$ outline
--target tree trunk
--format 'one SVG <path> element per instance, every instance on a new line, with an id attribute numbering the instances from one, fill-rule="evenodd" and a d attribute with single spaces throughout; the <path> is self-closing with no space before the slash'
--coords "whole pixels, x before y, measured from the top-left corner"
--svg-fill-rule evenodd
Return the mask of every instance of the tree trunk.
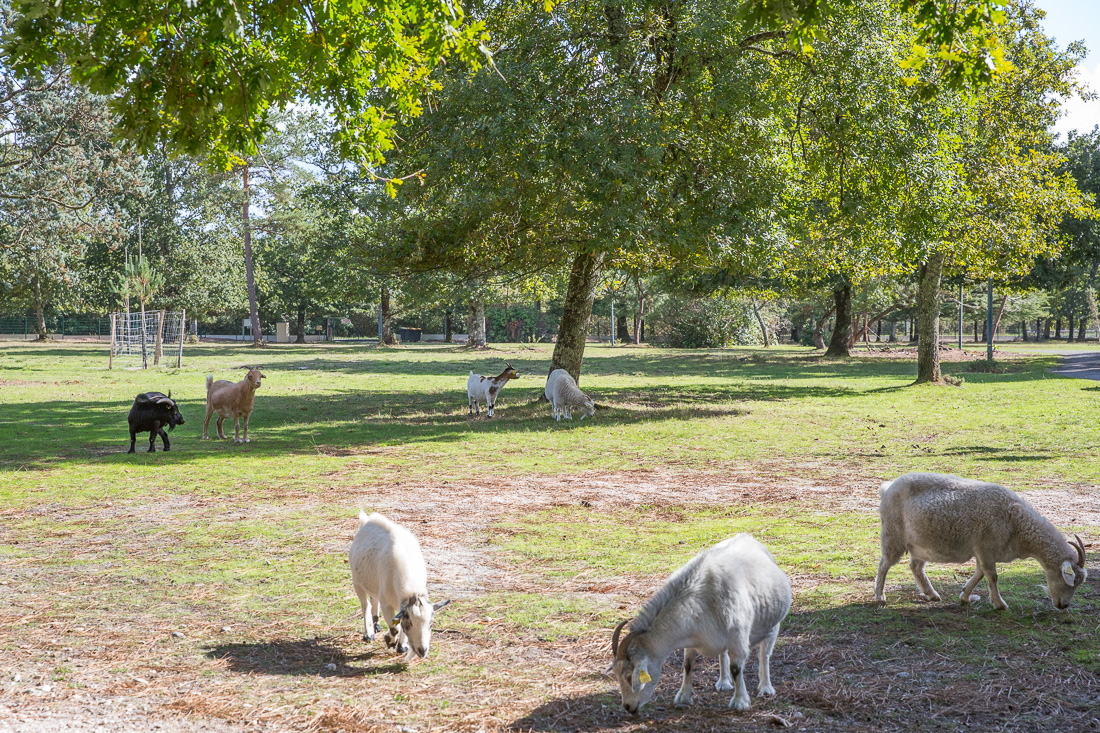
<path id="1" fill-rule="evenodd" d="M 1062 326 L 1062 320 L 1059 316 L 1055 321 L 1055 330 L 1054 337 L 1056 340 L 1061 338 Z"/>
<path id="2" fill-rule="evenodd" d="M 1026 320 L 1021 320 L 1021 339 L 1024 343 L 1028 341 L 1028 337 L 1027 324 Z"/>
<path id="3" fill-rule="evenodd" d="M 37 341 L 48 341 L 48 334 L 46 328 L 44 313 L 44 304 L 39 276 L 36 271 L 32 281 L 33 285 L 33 292 L 35 304 Z"/>
<path id="4" fill-rule="evenodd" d="M 392 346 L 397 344 L 397 340 L 393 332 L 392 322 L 391 289 L 387 286 L 383 286 L 381 290 L 380 312 L 383 329 L 380 335 L 380 345 Z"/>
<path id="5" fill-rule="evenodd" d="M 643 336 L 642 324 L 645 311 L 645 304 L 646 294 L 642 286 L 640 277 L 636 274 L 632 272 L 632 278 L 634 281 L 637 297 L 633 323 L 633 342 L 636 346 L 640 344 Z"/>
<path id="6" fill-rule="evenodd" d="M 751 299 L 753 311 L 763 335 L 764 347 L 766 348 L 770 347 L 770 341 L 768 329 L 759 311 L 755 298 Z"/>
<path id="7" fill-rule="evenodd" d="M 242 185 L 244 197 L 242 208 L 242 223 L 247 289 L 249 304 L 249 312 L 254 346 L 262 346 L 262 338 L 258 313 L 252 247 L 251 241 L 249 164 L 247 162 L 242 169 Z"/>
<path id="8" fill-rule="evenodd" d="M 897 343 L 896 325 L 896 321 L 890 321 L 890 331 L 888 339 L 888 342 L 893 343 Z"/>
<path id="9" fill-rule="evenodd" d="M 990 339 L 994 341 L 997 332 L 999 328 L 999 324 L 1007 302 L 1008 296 L 1006 293 L 1003 297 L 994 320 L 992 334 L 990 334 Z"/>
<path id="10" fill-rule="evenodd" d="M 942 383 L 939 354 L 939 322 L 940 286 L 945 257 L 942 253 L 935 253 L 919 268 L 918 319 L 918 372 L 916 383 Z"/>
<path id="11" fill-rule="evenodd" d="M 835 310 L 835 306 L 829 309 L 815 325 L 812 332 L 812 339 L 816 349 L 825 349 L 826 345 L 824 341 L 824 329 L 826 323 Z"/>
<path id="12" fill-rule="evenodd" d="M 1094 290 L 1090 281 L 1085 290 L 1086 301 L 1089 311 L 1089 318 L 1092 324 L 1100 324 L 1100 315 L 1098 312 L 1097 303 Z M 1087 337 L 1083 336 L 1081 340 L 1085 341 Z"/>
<path id="13" fill-rule="evenodd" d="M 573 260 L 569 283 L 563 306 L 563 313 L 550 369 L 563 368 L 579 383 L 588 327 L 605 255 L 601 253 L 579 252 Z"/>
<path id="14" fill-rule="evenodd" d="M 1074 332 L 1075 318 L 1072 314 L 1068 316 L 1068 324 L 1067 343 L 1073 342 L 1074 338 Z"/>
<path id="15" fill-rule="evenodd" d="M 298 306 L 297 313 L 297 334 L 296 343 L 306 343 L 305 332 L 305 315 L 306 305 L 304 301 L 301 301 Z"/>
<path id="16" fill-rule="evenodd" d="M 446 310 L 444 318 L 444 343 L 453 343 L 453 339 L 451 319 L 452 311 Z"/>
<path id="17" fill-rule="evenodd" d="M 469 302 L 469 309 L 467 330 L 469 335 L 467 345 L 472 348 L 483 349 L 487 347 L 486 328 L 485 302 L 483 297 L 479 295 L 471 298 Z"/>
<path id="18" fill-rule="evenodd" d="M 1077 342 L 1082 343 L 1086 340 L 1086 331 L 1088 323 L 1088 319 L 1085 317 L 1078 318 L 1078 329 Z"/>
<path id="19" fill-rule="evenodd" d="M 825 355 L 836 357 L 850 357 L 849 338 L 851 331 L 851 285 L 846 283 L 842 287 L 833 289 L 836 316 L 834 329 Z"/>
<path id="20" fill-rule="evenodd" d="M 627 325 L 627 315 L 621 311 L 616 314 L 616 324 L 615 328 L 616 340 L 619 342 L 623 342 L 627 340 L 627 334 L 628 330 Z"/>

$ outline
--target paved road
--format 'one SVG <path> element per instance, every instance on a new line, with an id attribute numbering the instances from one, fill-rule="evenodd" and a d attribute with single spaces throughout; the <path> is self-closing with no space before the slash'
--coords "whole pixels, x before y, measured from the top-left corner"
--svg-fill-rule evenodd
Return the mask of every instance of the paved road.
<path id="1" fill-rule="evenodd" d="M 1070 352 L 1053 352 L 1062 353 L 1064 360 L 1061 366 L 1052 370 L 1055 373 L 1071 377 L 1100 381 L 1100 351 L 1080 351 Z"/>

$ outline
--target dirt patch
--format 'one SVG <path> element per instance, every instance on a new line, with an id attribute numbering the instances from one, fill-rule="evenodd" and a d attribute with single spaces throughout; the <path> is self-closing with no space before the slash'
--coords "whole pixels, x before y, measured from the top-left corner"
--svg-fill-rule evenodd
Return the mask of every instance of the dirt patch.
<path id="1" fill-rule="evenodd" d="M 753 730 L 780 728 L 853 731 L 914 728 L 929 714 L 946 729 L 972 722 L 1008 730 L 1034 730 L 1035 715 L 1014 723 L 1008 701 L 1058 720 L 1061 730 L 1090 729 L 1089 707 L 1100 692 L 1097 675 L 1077 667 L 1072 681 L 1028 668 L 1032 656 L 996 656 L 997 669 L 973 675 L 949 653 L 899 647 L 896 656 L 869 663 L 863 651 L 895 631 L 865 626 L 855 600 L 839 613 L 799 609 L 786 626 L 772 666 L 778 697 L 753 701 L 753 710 L 741 716 L 727 711 L 728 694 L 713 691 L 714 661 L 700 667 L 695 706 L 687 711 L 671 707 L 679 660 L 669 660 L 656 702 L 645 716 L 633 719 L 621 712 L 612 680 L 603 675 L 609 652 L 608 616 L 629 613 L 661 580 L 651 576 L 546 578 L 498 559 L 486 536 L 496 519 L 563 505 L 609 510 L 646 505 L 664 522 L 684 521 L 684 508 L 744 504 L 792 504 L 825 511 L 875 513 L 881 478 L 831 463 L 775 461 L 710 472 L 659 469 L 417 483 L 407 481 L 308 495 L 167 496 L 156 502 L 102 504 L 82 511 L 60 505 L 1 511 L 5 542 L 18 542 L 22 555 L 6 564 L 0 598 L 0 733 L 96 730 L 229 731 L 527 731 Z M 252 547 L 233 527 L 278 526 L 280 516 L 314 516 L 292 540 L 330 566 L 345 554 L 356 527 L 355 505 L 386 512 L 417 532 L 428 562 L 433 596 L 462 598 L 440 616 L 429 661 L 408 666 L 381 646 L 362 643 L 348 581 L 332 595 L 340 613 L 310 621 L 282 613 L 225 627 L 217 587 L 176 584 L 159 577 L 180 528 L 206 522 L 226 539 L 225 556 Z M 1100 508 L 1089 487 L 1051 484 L 1023 495 L 1059 525 L 1100 527 Z M 509 608 L 484 601 L 486 594 L 505 592 L 583 601 L 582 610 L 545 610 L 572 625 L 564 636 L 543 638 L 539 622 L 508 620 Z M 836 579 L 801 572 L 792 576 L 797 599 Z M 256 563 L 276 574 L 282 546 L 261 552 Z M 81 527 L 42 530 L 42 520 L 80 523 Z M 266 598 L 266 577 L 258 576 L 249 591 Z M 333 503 L 349 506 L 346 518 L 331 521 Z M 136 573 L 107 572 L 115 562 L 135 567 Z M 115 599 L 138 599 L 138 605 L 117 607 Z M 1057 699 L 1042 690 L 1072 690 Z M 284 599 L 274 594 L 269 603 L 283 609 Z M 162 593 L 176 602 L 167 614 Z"/>

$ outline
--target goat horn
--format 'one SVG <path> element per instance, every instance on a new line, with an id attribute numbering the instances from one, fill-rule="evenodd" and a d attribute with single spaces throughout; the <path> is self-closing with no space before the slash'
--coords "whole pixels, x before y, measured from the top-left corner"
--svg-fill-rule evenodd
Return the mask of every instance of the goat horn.
<path id="1" fill-rule="evenodd" d="M 1085 567 L 1086 561 L 1084 546 L 1079 536 L 1075 534 L 1076 544 L 1072 542 L 1070 543 L 1078 553 L 1078 565 L 1083 568 Z"/>
<path id="2" fill-rule="evenodd" d="M 617 657 L 617 652 L 621 632 L 624 626 L 629 623 L 631 619 L 625 619 L 614 629 L 612 640 L 612 646 L 613 656 Z"/>

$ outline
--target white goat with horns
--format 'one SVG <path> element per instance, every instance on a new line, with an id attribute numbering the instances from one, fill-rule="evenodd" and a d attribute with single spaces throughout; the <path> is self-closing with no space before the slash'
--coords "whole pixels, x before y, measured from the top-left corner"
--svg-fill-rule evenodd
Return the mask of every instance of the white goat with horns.
<path id="1" fill-rule="evenodd" d="M 737 710 L 748 710 L 750 702 L 743 674 L 751 649 L 758 649 L 760 669 L 758 691 L 760 695 L 776 694 L 770 680 L 769 661 L 781 623 L 790 609 L 792 593 L 789 580 L 764 546 L 747 534 L 740 534 L 702 551 L 679 569 L 647 603 L 634 621 L 622 621 L 615 630 L 612 639 L 613 669 L 620 686 L 624 708 L 633 715 L 654 696 L 665 659 L 677 649 L 684 648 L 682 687 L 673 700 L 678 707 L 692 704 L 692 672 L 697 655 L 721 657 L 721 675 L 716 687 L 719 691 L 736 689 L 728 705 Z M 620 634 L 627 623 L 631 623 L 630 632 L 620 640 Z"/>

